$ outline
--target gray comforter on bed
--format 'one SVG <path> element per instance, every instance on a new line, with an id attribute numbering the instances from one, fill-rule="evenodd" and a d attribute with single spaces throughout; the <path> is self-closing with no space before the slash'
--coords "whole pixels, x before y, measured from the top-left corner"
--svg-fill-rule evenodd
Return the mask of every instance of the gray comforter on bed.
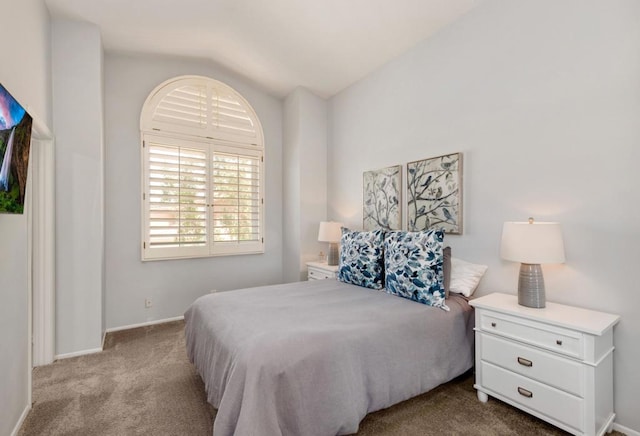
<path id="1" fill-rule="evenodd" d="M 447 301 L 450 312 L 427 306 L 396 296 L 331 280 L 321 280 L 255 288 L 207 295 L 195 301 L 185 314 L 187 352 L 204 381 L 209 402 L 217 409 L 213 432 L 215 436 L 236 435 L 329 435 L 354 433 L 366 414 L 392 405 L 425 392 L 467 371 L 473 365 L 473 311 L 464 298 L 453 294 Z"/>

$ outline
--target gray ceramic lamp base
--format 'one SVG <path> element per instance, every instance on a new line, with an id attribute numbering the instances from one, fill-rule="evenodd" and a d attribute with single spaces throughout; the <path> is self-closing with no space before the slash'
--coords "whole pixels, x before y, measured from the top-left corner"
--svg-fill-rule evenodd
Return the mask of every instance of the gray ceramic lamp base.
<path id="1" fill-rule="evenodd" d="M 541 266 L 538 264 L 528 264 L 522 263 L 520 269 L 518 287 L 518 304 L 528 307 L 535 308 L 545 308 L 545 289 L 543 276 Z"/>
<path id="2" fill-rule="evenodd" d="M 335 266 L 339 264 L 339 255 L 338 244 L 336 243 L 330 243 L 329 251 L 328 256 L 328 265 L 331 266 Z"/>

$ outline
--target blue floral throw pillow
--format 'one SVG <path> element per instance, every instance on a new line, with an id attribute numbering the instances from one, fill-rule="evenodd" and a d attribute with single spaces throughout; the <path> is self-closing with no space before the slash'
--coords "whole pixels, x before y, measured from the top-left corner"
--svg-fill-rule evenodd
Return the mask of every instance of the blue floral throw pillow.
<path id="1" fill-rule="evenodd" d="M 424 304 L 449 310 L 445 303 L 445 297 L 443 269 L 443 244 L 444 232 L 439 229 L 419 232 L 407 232 L 399 231 L 386 233 L 384 245 L 385 255 L 385 282 L 386 292 L 413 300 Z"/>
<path id="2" fill-rule="evenodd" d="M 346 228 L 342 228 L 341 247 L 338 274 L 338 278 L 340 281 L 378 290 L 383 288 L 384 260 L 384 254 L 383 250 L 384 240 L 384 231 L 378 230 L 364 232 L 356 231 L 352 231 Z"/>

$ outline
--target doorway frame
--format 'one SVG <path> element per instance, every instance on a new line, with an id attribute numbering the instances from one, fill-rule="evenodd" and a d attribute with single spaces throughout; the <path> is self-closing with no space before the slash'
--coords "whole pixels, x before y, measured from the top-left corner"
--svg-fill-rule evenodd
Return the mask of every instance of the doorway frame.
<path id="1" fill-rule="evenodd" d="M 28 307 L 29 312 L 28 326 L 29 404 L 32 404 L 32 367 L 52 363 L 55 355 L 55 186 L 55 143 L 53 135 L 46 124 L 27 108 L 33 119 L 32 129 L 30 177 L 28 181 L 29 199 L 29 212 L 27 217 L 28 259 Z"/>

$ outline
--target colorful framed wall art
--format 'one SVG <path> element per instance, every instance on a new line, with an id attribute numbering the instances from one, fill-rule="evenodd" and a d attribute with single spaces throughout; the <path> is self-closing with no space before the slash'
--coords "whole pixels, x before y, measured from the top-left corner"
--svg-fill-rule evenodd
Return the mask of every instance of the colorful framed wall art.
<path id="1" fill-rule="evenodd" d="M 31 138 L 32 118 L 4 87 L 0 83 L 0 213 L 9 213 L 22 214 L 24 210 L 24 205 L 26 189 Z"/>

